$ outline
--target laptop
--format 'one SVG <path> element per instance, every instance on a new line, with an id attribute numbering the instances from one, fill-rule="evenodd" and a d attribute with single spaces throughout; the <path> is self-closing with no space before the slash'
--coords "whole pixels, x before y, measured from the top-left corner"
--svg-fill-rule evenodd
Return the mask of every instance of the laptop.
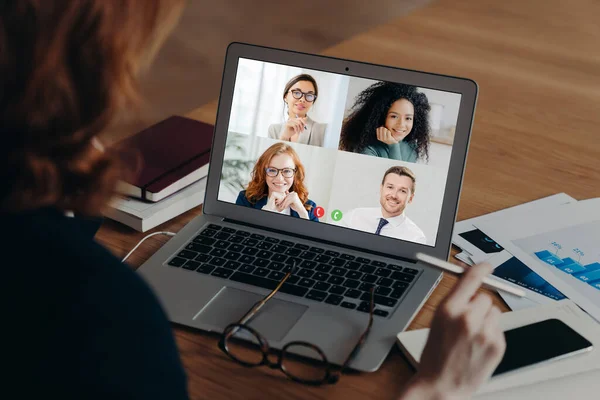
<path id="1" fill-rule="evenodd" d="M 293 265 L 298 266 L 277 295 L 248 324 L 263 335 L 273 349 L 280 349 L 288 342 L 299 340 L 318 345 L 333 364 L 343 363 L 367 325 L 371 287 L 375 287 L 374 322 L 369 337 L 349 367 L 361 371 L 377 371 L 394 344 L 398 333 L 406 328 L 440 281 L 443 274 L 414 260 L 418 251 L 446 260 L 449 254 L 477 95 L 477 83 L 467 79 L 232 42 L 227 51 L 212 149 L 203 214 L 195 218 L 138 269 L 160 298 L 171 322 L 205 331 L 221 333 L 228 324 L 238 321 L 254 303 L 270 292 Z"/>

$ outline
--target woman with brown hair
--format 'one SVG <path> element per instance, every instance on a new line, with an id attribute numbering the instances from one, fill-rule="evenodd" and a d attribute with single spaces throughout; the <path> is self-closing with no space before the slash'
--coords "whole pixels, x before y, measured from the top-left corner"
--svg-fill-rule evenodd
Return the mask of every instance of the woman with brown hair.
<path id="1" fill-rule="evenodd" d="M 293 217 L 319 221 L 314 213 L 316 204 L 308 198 L 308 191 L 304 184 L 305 170 L 297 154 L 292 147 L 284 143 L 276 143 L 268 148 L 258 159 L 252 171 L 252 179 L 248 185 L 247 189 L 240 192 L 236 201 L 238 205 L 289 215 Z"/>
<path id="2" fill-rule="evenodd" d="M 300 74 L 290 79 L 285 86 L 282 95 L 287 120 L 283 123 L 273 124 L 268 127 L 268 135 L 269 138 L 306 144 L 323 147 L 327 124 L 317 122 L 308 116 L 308 113 L 316 101 L 318 96 L 318 86 L 314 77 L 308 74 Z"/>
<path id="3" fill-rule="evenodd" d="M 3 330 L 3 360 L 15 374 L 4 381 L 3 390 L 28 398 L 78 398 L 183 399 L 188 397 L 186 378 L 166 316 L 155 296 L 139 276 L 92 239 L 95 231 L 86 218 L 69 218 L 67 214 L 97 216 L 112 194 L 120 169 L 115 152 L 103 149 L 96 137 L 117 118 L 124 117 L 117 111 L 130 109 L 138 100 L 137 77 L 179 17 L 183 4 L 182 0 L 4 0 L 0 6 L 0 175 L 0 218 L 2 222 L 3 274 L 0 285 L 3 321 L 12 328 Z"/>

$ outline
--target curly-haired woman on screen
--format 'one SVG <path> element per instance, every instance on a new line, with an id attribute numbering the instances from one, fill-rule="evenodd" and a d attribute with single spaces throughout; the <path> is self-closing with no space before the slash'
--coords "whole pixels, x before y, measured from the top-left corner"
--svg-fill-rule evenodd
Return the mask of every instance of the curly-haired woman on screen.
<path id="1" fill-rule="evenodd" d="M 247 189 L 240 192 L 237 199 L 236 204 L 257 209 L 285 214 L 294 217 L 319 221 L 314 213 L 316 204 L 308 198 L 308 190 L 304 184 L 305 170 L 297 154 L 292 147 L 284 143 L 276 143 L 268 148 L 258 159 L 252 172 L 252 179 L 248 185 Z"/>
<path id="2" fill-rule="evenodd" d="M 398 83 L 378 82 L 365 89 L 358 95 L 352 108 L 352 112 L 342 126 L 339 148 L 342 150 L 402 161 L 415 162 L 419 159 L 428 160 L 428 155 L 430 140 L 430 127 L 428 118 L 430 106 L 426 95 L 417 91 L 417 87 Z"/>

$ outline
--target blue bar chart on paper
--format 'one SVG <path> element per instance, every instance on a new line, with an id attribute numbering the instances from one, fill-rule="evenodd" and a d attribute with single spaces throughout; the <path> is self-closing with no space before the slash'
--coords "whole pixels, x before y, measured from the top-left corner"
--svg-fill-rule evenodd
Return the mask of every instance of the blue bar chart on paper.
<path id="1" fill-rule="evenodd" d="M 561 258 L 547 250 L 543 250 L 534 253 L 541 260 L 579 279 L 584 282 L 588 283 L 600 290 L 600 262 L 596 261 L 585 265 L 581 260 L 581 257 L 575 259 L 571 257 Z M 578 248 L 572 249 L 581 256 L 585 256 L 585 252 Z"/>
<path id="2" fill-rule="evenodd" d="M 590 223 L 547 233 L 530 238 L 518 240 L 514 243 L 524 250 L 533 255 L 543 262 L 595 288 L 600 290 L 600 221 Z"/>

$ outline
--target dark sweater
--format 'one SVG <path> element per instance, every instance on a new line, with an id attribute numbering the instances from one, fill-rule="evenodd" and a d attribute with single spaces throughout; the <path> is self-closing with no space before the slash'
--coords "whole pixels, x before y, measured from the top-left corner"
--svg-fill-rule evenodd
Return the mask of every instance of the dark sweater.
<path id="1" fill-rule="evenodd" d="M 264 197 L 260 200 L 255 203 L 251 203 L 246 197 L 246 191 L 242 189 L 239 193 L 235 204 L 256 209 L 261 209 L 268 203 L 268 198 Z M 308 199 L 305 204 L 309 206 L 308 213 L 308 220 L 319 222 L 318 218 L 315 214 L 316 204 L 312 200 Z M 290 216 L 297 218 L 299 218 L 299 214 L 294 210 L 290 210 Z"/>
<path id="2" fill-rule="evenodd" d="M 15 393 L 17 398 L 138 399 L 188 399 L 185 373 L 180 360 L 169 322 L 157 299 L 143 280 L 133 271 L 92 239 L 96 228 L 93 221 L 66 217 L 56 209 L 43 209 L 19 214 L 0 214 L 2 230 L 0 245 L 2 249 L 2 277 L 0 281 L 2 328 L 2 360 L 9 373 L 5 378 L 0 393 Z"/>

